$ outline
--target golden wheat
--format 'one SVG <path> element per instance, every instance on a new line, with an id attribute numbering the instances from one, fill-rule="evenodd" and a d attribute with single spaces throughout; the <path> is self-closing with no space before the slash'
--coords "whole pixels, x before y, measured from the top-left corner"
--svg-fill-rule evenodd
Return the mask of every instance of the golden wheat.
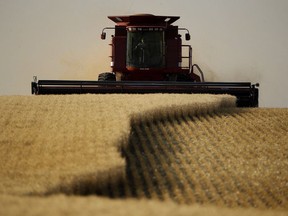
<path id="1" fill-rule="evenodd" d="M 288 113 L 287 109 L 236 109 L 212 115 L 184 116 L 178 120 L 170 118 L 165 121 L 151 122 L 144 121 L 141 125 L 136 124 L 134 136 L 130 143 L 139 155 L 143 152 L 148 158 L 147 162 L 140 160 L 143 164 L 138 167 L 147 167 L 142 172 L 149 171 L 151 180 L 154 176 L 157 181 L 155 184 L 162 195 L 179 203 L 197 203 L 214 204 L 219 206 L 238 207 L 275 208 L 288 208 L 288 188 L 287 184 L 288 174 L 288 159 L 287 155 L 288 149 L 288 127 L 287 123 Z M 140 179 L 139 185 L 148 180 Z M 138 142 L 137 140 L 143 140 L 146 136 L 145 141 Z M 157 169 L 161 171 L 159 176 Z"/>
<path id="2" fill-rule="evenodd" d="M 0 127 L 2 128 L 0 136 L 0 156 L 1 160 L 0 169 L 1 182 L 0 193 L 16 194 L 43 193 L 54 186 L 56 192 L 57 185 L 64 185 L 76 181 L 89 178 L 93 181 L 97 179 L 105 183 L 107 178 L 113 180 L 119 178 L 120 173 L 125 177 L 125 161 L 120 155 L 118 150 L 121 139 L 125 140 L 129 133 L 130 121 L 134 122 L 142 116 L 150 116 L 154 119 L 160 118 L 166 115 L 175 115 L 173 108 L 178 109 L 185 105 L 188 112 L 194 112 L 193 106 L 204 106 L 207 101 L 213 101 L 219 106 L 227 99 L 233 106 L 234 98 L 229 96 L 191 95 L 135 95 L 127 97 L 127 95 L 94 95 L 38 96 L 1 96 L 0 117 Z M 207 106 L 203 111 L 215 109 Z M 81 185 L 77 190 L 81 191 Z M 103 172 L 109 170 L 114 172 Z M 101 178 L 97 173 L 101 173 Z"/>
<path id="3" fill-rule="evenodd" d="M 59 96 L 0 96 L 0 215 L 31 214 L 60 215 L 63 211 L 70 214 L 85 215 L 90 211 L 108 215 L 115 214 L 130 214 L 124 208 L 132 209 L 132 214 L 145 215 L 149 214 L 186 215 L 193 213 L 203 215 L 261 215 L 286 215 L 288 207 L 288 186 L 287 126 L 288 109 L 234 109 L 235 98 L 230 96 L 214 95 L 157 95 L 81 95 Z M 144 201 L 138 202 L 129 199 L 125 201 L 114 201 L 96 197 L 53 196 L 60 193 L 71 195 L 94 195 L 115 198 L 151 198 L 154 202 Z M 225 207 L 273 209 L 272 211 L 236 209 L 229 211 Z M 193 206 L 175 205 L 174 202 Z M 157 200 L 166 201 L 158 204 Z M 198 208 L 197 204 L 205 204 Z M 115 211 L 111 206 L 117 206 Z"/>

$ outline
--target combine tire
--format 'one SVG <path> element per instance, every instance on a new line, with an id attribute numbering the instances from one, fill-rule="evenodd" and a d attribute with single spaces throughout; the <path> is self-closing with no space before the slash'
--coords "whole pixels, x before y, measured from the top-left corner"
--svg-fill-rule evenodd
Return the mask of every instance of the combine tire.
<path id="1" fill-rule="evenodd" d="M 108 72 L 104 73 L 99 74 L 98 79 L 98 81 L 116 81 L 116 77 L 115 74 Z"/>
<path id="2" fill-rule="evenodd" d="M 178 74 L 177 77 L 176 81 L 181 82 L 190 82 L 194 80 L 192 79 L 190 79 L 192 78 L 185 74 Z"/>

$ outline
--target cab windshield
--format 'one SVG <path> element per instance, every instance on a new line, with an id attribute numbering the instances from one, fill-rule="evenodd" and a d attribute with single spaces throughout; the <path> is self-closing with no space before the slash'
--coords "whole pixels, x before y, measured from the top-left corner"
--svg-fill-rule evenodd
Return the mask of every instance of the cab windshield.
<path id="1" fill-rule="evenodd" d="M 164 47 L 164 30 L 157 28 L 133 28 L 128 30 L 127 37 L 127 54 L 126 63 L 127 67 L 146 68 L 152 68 L 163 67 L 165 63 L 164 52 L 165 51 Z"/>

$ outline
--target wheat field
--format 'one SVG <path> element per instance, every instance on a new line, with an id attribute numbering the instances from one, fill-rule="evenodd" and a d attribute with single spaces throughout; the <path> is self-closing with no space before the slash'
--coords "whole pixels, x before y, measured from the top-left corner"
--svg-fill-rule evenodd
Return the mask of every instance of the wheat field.
<path id="1" fill-rule="evenodd" d="M 287 215 L 288 203 L 288 156 L 287 129 L 288 109 L 243 109 L 235 108 L 235 98 L 227 95 L 156 95 L 87 95 L 45 96 L 0 96 L 0 215 L 64 215 L 84 215 L 95 213 L 106 215 L 148 215 L 192 215 Z"/>

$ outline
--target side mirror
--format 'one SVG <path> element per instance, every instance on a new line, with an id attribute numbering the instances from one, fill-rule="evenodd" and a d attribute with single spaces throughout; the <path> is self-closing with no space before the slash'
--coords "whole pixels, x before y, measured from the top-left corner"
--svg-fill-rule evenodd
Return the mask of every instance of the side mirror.
<path id="1" fill-rule="evenodd" d="M 190 39 L 190 34 L 188 33 L 185 34 L 185 38 L 188 42 Z"/>
<path id="2" fill-rule="evenodd" d="M 106 34 L 107 33 L 103 32 L 101 34 L 101 39 L 104 40 L 106 39 Z"/>

